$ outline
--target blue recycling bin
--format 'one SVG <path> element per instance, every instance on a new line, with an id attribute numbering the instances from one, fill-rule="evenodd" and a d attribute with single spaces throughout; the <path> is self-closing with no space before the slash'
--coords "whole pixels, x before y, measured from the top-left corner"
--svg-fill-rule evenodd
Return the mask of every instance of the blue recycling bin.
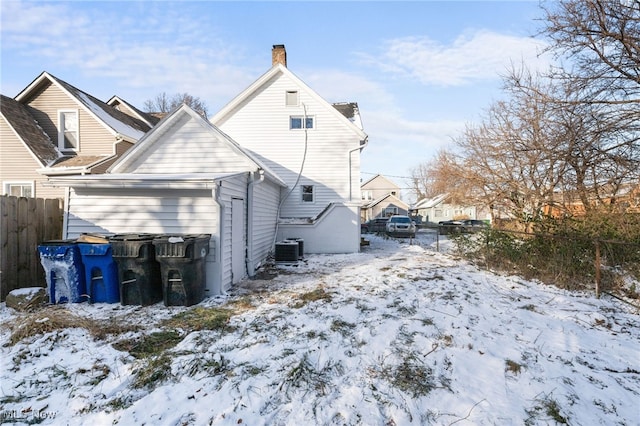
<path id="1" fill-rule="evenodd" d="M 38 250 L 41 263 L 45 272 L 45 276 L 50 303 L 54 304 L 67 303 L 79 303 L 87 300 L 86 284 L 84 267 L 78 245 L 72 240 L 50 240 L 38 245 Z"/>
<path id="2" fill-rule="evenodd" d="M 116 303 L 120 302 L 118 269 L 117 265 L 112 255 L 112 248 L 110 244 L 106 243 L 78 243 L 79 248 L 85 272 L 85 279 L 87 291 L 90 303 Z"/>

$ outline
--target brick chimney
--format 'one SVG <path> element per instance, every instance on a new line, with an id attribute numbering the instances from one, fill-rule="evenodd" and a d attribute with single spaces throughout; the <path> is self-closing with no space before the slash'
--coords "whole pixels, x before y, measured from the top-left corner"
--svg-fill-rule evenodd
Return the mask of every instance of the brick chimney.
<path id="1" fill-rule="evenodd" d="M 275 66 L 277 64 L 281 64 L 285 67 L 287 67 L 287 63 L 285 46 L 282 44 L 278 45 L 273 45 L 272 52 L 272 66 Z"/>

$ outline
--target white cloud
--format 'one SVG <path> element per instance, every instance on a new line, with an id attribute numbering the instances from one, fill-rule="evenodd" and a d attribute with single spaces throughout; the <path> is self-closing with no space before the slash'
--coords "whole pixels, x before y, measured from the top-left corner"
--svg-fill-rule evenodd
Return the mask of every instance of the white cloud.
<path id="1" fill-rule="evenodd" d="M 167 4 L 156 10 L 153 3 L 149 4 L 139 21 L 134 22 L 124 14 L 116 14 L 115 9 L 74 7 L 59 3 L 10 2 L 2 2 L 2 27 L 3 49 L 30 59 L 39 58 L 47 71 L 68 69 L 90 77 L 112 79 L 107 83 L 109 90 L 120 93 L 105 93 L 81 87 L 100 97 L 118 94 L 141 106 L 142 102 L 163 91 L 168 93 L 187 92 L 201 98 L 211 107 L 219 107 L 256 78 L 256 72 L 244 63 L 250 62 L 242 48 L 218 37 L 215 30 L 202 19 L 188 19 Z M 66 75 L 58 75 L 73 85 L 78 85 Z"/>
<path id="2" fill-rule="evenodd" d="M 361 55 L 364 61 L 377 67 L 386 72 L 415 79 L 426 85 L 447 86 L 459 86 L 481 80 L 496 79 L 514 64 L 518 66 L 522 63 L 535 70 L 548 65 L 548 59 L 538 56 L 544 47 L 542 42 L 533 38 L 507 35 L 485 30 L 463 33 L 448 46 L 426 37 L 407 37 L 390 40 L 385 43 L 382 55 L 376 58 L 370 55 Z"/>
<path id="3" fill-rule="evenodd" d="M 358 102 L 359 104 L 366 103 L 368 108 L 373 108 L 383 106 L 386 108 L 393 108 L 394 102 L 393 96 L 387 91 L 383 85 L 368 78 L 357 74 L 333 69 L 324 69 L 320 71 L 317 69 L 295 72 L 294 73 L 299 77 L 323 98 L 330 102 Z"/>

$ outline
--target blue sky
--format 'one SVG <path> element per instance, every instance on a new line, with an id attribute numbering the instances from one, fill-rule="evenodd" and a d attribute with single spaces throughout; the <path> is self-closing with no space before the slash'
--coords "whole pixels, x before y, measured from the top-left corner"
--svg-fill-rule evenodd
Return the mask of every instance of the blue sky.
<path id="1" fill-rule="evenodd" d="M 210 1 L 176 2 L 158 1 L 116 2 L 95 1 L 55 2 L 1 0 L 0 7 L 1 76 L 0 92 L 13 98 L 44 70 L 103 100 L 115 94 L 142 108 L 144 102 L 161 92 L 170 94 L 187 92 L 206 101 L 211 115 L 271 67 L 271 45 L 285 44 L 289 69 L 329 102 L 358 101 L 369 144 L 361 156 L 363 181 L 380 172 L 406 187 L 412 168 L 429 160 L 442 147 L 447 146 L 466 124 L 477 120 L 493 100 L 501 97 L 499 76 L 513 63 L 526 63 L 532 68 L 545 67 L 549 60 L 537 56 L 545 44 L 532 37 L 539 28 L 541 12 L 538 1 L 415 1 L 228 2 Z"/>

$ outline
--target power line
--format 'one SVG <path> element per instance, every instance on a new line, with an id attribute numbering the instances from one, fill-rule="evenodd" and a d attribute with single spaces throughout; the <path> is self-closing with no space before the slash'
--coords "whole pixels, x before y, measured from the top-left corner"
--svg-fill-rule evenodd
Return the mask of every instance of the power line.
<path id="1" fill-rule="evenodd" d="M 380 175 L 386 177 L 392 177 L 406 179 L 411 179 L 414 177 L 406 176 L 388 175 L 389 174 L 377 173 L 365 172 L 361 171 L 360 173 L 362 174 L 373 175 Z"/>

